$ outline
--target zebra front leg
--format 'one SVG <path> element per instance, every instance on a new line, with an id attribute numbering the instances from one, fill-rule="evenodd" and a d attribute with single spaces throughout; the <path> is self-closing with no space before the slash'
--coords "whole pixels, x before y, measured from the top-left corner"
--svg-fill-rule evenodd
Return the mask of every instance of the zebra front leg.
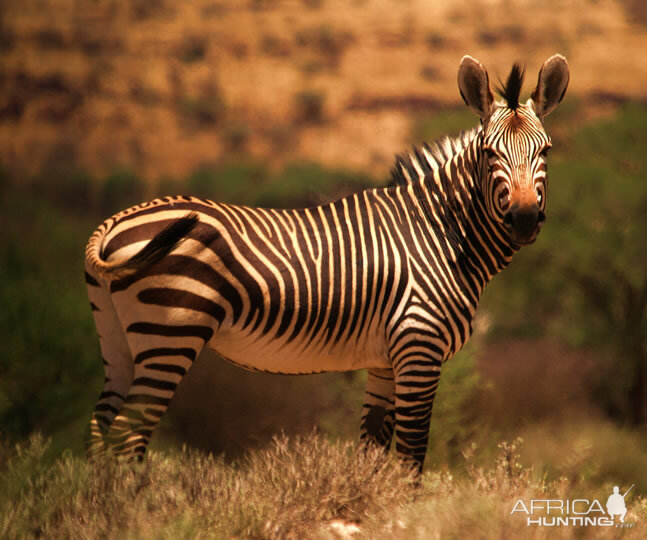
<path id="1" fill-rule="evenodd" d="M 365 442 L 370 442 L 382 447 L 387 451 L 390 446 L 394 429 L 394 392 L 395 388 L 393 369 L 369 369 L 361 422 L 361 428 L 360 441 Z"/>
<path id="2" fill-rule="evenodd" d="M 197 356 L 199 350 L 188 346 L 181 346 L 176 342 L 174 347 L 160 347 L 143 349 L 135 357 L 134 378 L 122 409 L 112 423 L 108 437 L 113 452 L 118 456 L 142 460 L 153 432 L 166 411 L 179 384 Z"/>
<path id="3" fill-rule="evenodd" d="M 395 415 L 396 451 L 399 457 L 406 461 L 411 462 L 418 473 L 422 473 L 428 442 L 432 409 L 441 371 L 441 360 L 426 354 L 414 354 L 406 357 L 406 361 L 397 366 L 395 378 Z"/>

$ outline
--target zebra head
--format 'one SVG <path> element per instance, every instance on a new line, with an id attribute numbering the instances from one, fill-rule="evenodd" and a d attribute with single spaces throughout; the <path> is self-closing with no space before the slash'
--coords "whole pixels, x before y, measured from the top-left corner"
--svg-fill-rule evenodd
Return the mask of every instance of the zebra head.
<path id="1" fill-rule="evenodd" d="M 482 188 L 488 212 L 492 218 L 503 226 L 514 243 L 520 245 L 533 243 L 545 220 L 546 194 L 546 155 L 552 143 L 543 126 L 543 120 L 558 104 L 564 96 L 569 80 L 569 72 L 566 60 L 562 55 L 554 55 L 545 62 L 539 73 L 537 85 L 527 103 L 520 103 L 519 97 L 525 72 L 518 63 L 514 65 L 506 82 L 496 89 L 503 99 L 496 102 L 490 89 L 487 71 L 478 61 L 468 55 L 462 58 L 458 75 L 458 82 L 461 95 L 468 106 L 480 116 L 482 124 L 478 161 L 481 165 Z"/>

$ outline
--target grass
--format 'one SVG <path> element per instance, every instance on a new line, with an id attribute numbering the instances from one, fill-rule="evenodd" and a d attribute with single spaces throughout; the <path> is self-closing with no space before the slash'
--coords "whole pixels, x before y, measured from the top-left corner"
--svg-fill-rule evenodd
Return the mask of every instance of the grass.
<path id="1" fill-rule="evenodd" d="M 362 453 L 349 443 L 329 443 L 319 436 L 311 435 L 293 440 L 278 436 L 268 448 L 251 453 L 232 466 L 226 465 L 222 459 L 187 450 L 174 454 L 151 453 L 141 465 L 117 464 L 110 462 L 92 465 L 81 458 L 65 455 L 50 464 L 43 459 L 47 446 L 42 437 L 33 437 L 26 445 L 17 447 L 12 456 L 4 461 L 1 476 L 6 489 L 0 497 L 0 537 L 124 537 L 193 537 L 197 536 L 279 538 L 308 536 L 335 519 L 359 523 L 368 516 L 388 515 L 397 500 L 401 504 L 411 499 L 414 493 L 412 474 L 396 460 L 386 459 L 377 449 Z"/>
<path id="2" fill-rule="evenodd" d="M 589 538 L 598 537 L 600 532 L 616 538 L 616 530 L 601 530 L 596 527 L 527 528 L 525 515 L 511 513 L 518 500 L 587 498 L 605 501 L 614 484 L 594 486 L 581 477 L 560 476 L 549 482 L 520 461 L 521 439 L 498 444 L 498 453 L 484 465 L 475 465 L 468 450 L 461 470 L 427 472 L 418 484 L 410 471 L 397 460 L 374 449 L 360 450 L 356 444 L 329 441 L 316 433 L 291 439 L 279 435 L 267 447 L 253 451 L 229 466 L 220 458 L 185 449 L 174 453 L 151 452 L 142 464 L 106 462 L 91 464 L 67 452 L 53 461 L 47 457 L 47 441 L 39 435 L 10 451 L 5 447 L 0 455 L 0 480 L 4 488 L 0 496 L 0 534 L 3 538 L 60 537 L 150 538 L 238 537 L 255 538 L 340 538 L 344 529 L 357 538 L 472 538 L 533 537 Z M 635 526 L 622 532 L 629 538 L 639 537 L 647 516 L 647 500 L 635 492 L 628 496 L 626 522 Z"/>

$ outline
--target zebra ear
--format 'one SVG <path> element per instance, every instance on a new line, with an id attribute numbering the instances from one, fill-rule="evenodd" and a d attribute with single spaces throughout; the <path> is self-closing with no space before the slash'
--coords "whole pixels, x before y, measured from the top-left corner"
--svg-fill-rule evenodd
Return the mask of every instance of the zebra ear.
<path id="1" fill-rule="evenodd" d="M 482 120 L 486 120 L 491 114 L 494 100 L 489 84 L 489 78 L 486 70 L 480 62 L 468 55 L 462 58 L 458 73 L 458 84 L 461 96 L 467 105 L 480 116 Z"/>
<path id="2" fill-rule="evenodd" d="M 539 73 L 537 86 L 531 95 L 532 105 L 534 110 L 538 117 L 542 119 L 546 116 L 557 106 L 564 96 L 569 82 L 569 68 L 565 57 L 561 55 L 557 54 L 548 59 L 543 65 Z"/>

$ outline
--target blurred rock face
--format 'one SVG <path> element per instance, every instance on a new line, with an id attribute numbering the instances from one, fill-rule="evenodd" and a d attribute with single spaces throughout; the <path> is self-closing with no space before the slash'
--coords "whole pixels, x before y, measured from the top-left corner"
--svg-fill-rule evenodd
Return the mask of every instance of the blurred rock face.
<path id="1" fill-rule="evenodd" d="M 70 0 L 7 2 L 0 7 L 0 154 L 4 168 L 27 176 L 54 168 L 80 169 L 99 176 L 121 167 L 154 182 L 163 176 L 184 177 L 203 164 L 217 164 L 238 155 L 278 164 L 303 159 L 386 178 L 394 153 L 417 141 L 416 122 L 460 103 L 455 81 L 458 60 L 466 53 L 474 53 L 496 73 L 504 73 L 513 59 L 522 59 L 532 69 L 557 49 L 577 59 L 577 76 L 573 78 L 570 93 L 642 96 L 647 67 L 637 55 L 647 44 L 647 33 L 638 31 L 647 18 L 643 3 L 631 0 L 592 7 L 587 0 L 576 0 L 560 7 L 560 25 L 554 25 L 554 5 L 484 1 L 462 7 L 452 2 L 394 2 L 329 0 L 292 2 L 277 0 L 226 2 L 199 0 L 190 3 L 108 2 L 81 3 Z"/>

